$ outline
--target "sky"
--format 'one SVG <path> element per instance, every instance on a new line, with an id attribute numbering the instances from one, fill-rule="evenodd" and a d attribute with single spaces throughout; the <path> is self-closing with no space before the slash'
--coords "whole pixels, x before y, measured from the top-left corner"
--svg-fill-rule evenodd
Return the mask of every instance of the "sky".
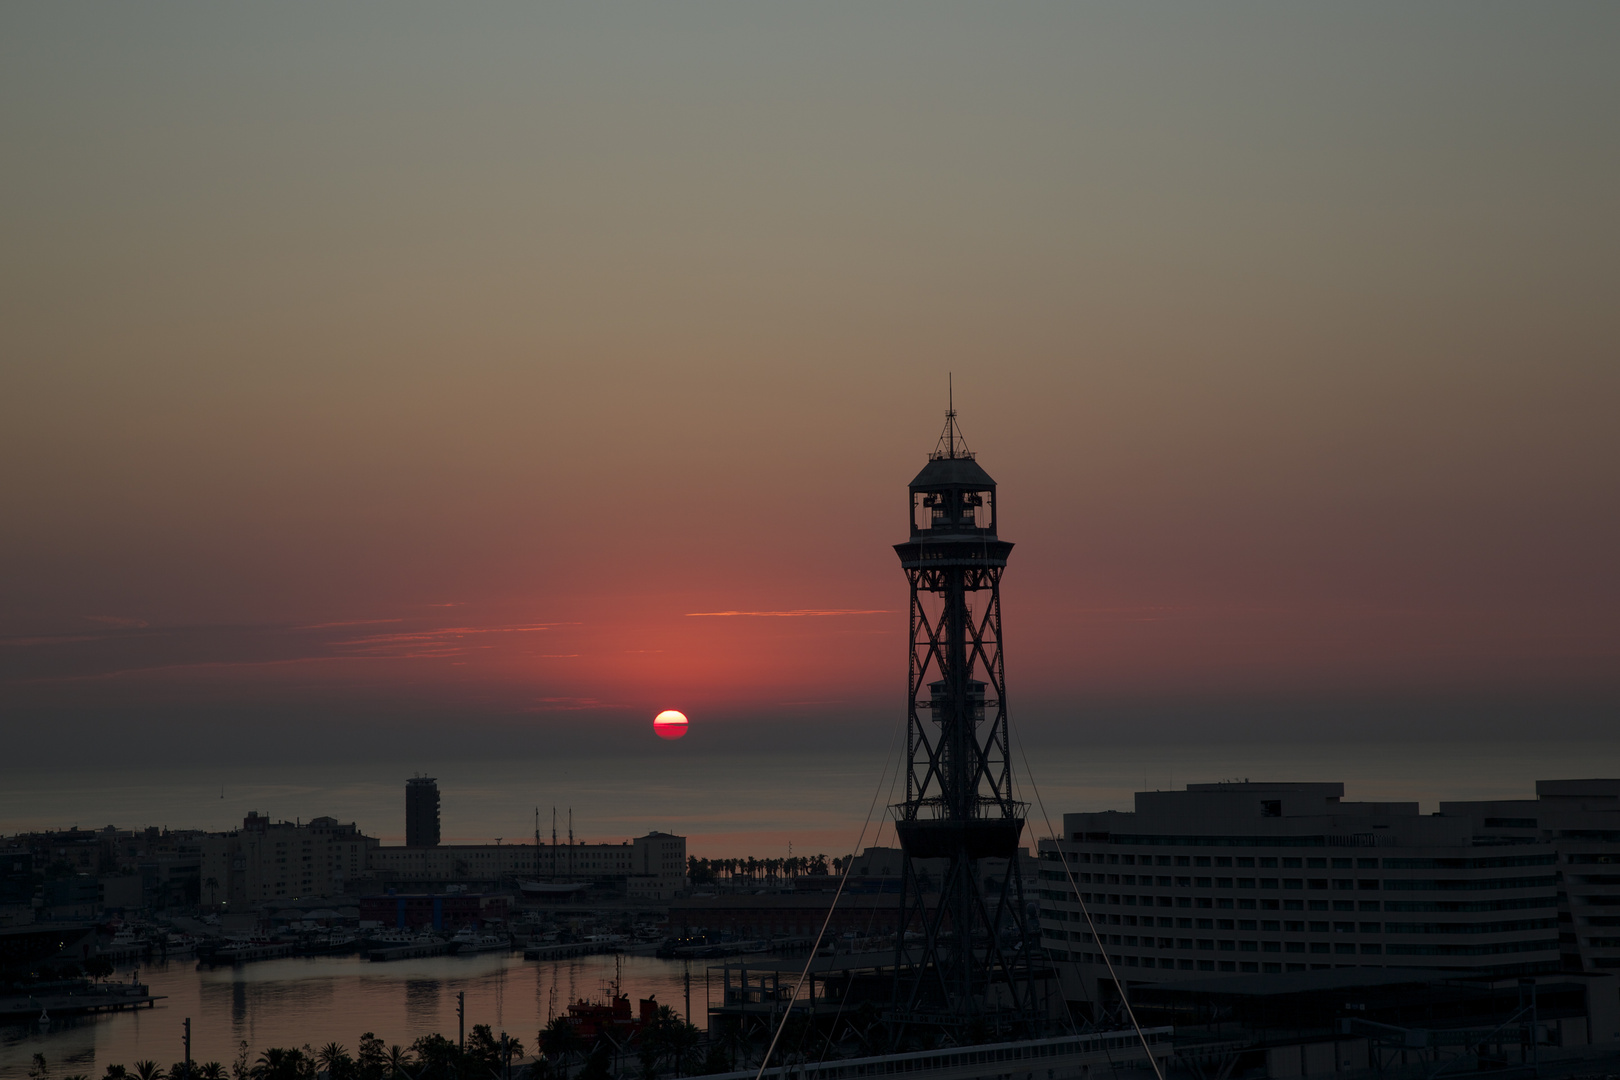
<path id="1" fill-rule="evenodd" d="M 905 537 L 906 485 L 935 445 L 951 378 L 965 438 L 1000 486 L 1000 535 L 1016 543 L 1003 591 L 1012 717 L 1039 740 L 1586 737 L 1612 730 L 1620 698 L 1620 72 L 1614 4 L 1084 4 L 94 5 L 22 3 L 0 15 L 0 721 L 15 762 L 307 752 L 299 746 L 437 745 L 492 739 L 568 752 L 659 752 L 650 717 L 671 706 L 693 717 L 688 742 L 713 749 L 881 743 L 905 695 L 906 588 L 891 546 Z"/>

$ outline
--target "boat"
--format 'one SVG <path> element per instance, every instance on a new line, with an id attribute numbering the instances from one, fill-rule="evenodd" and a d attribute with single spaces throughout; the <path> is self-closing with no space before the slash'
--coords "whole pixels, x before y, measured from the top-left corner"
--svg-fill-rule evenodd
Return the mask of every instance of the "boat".
<path id="1" fill-rule="evenodd" d="M 471 926 L 465 926 L 450 939 L 450 950 L 457 955 L 493 951 L 511 951 L 512 945 L 511 939 L 508 934 L 477 930 Z"/>

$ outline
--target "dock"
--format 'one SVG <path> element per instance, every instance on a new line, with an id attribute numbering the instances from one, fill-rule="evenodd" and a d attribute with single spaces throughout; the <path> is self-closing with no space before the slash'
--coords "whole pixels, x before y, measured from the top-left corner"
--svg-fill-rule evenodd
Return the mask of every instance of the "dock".
<path id="1" fill-rule="evenodd" d="M 411 944 L 372 949 L 367 954 L 370 960 L 378 962 L 441 956 L 449 953 L 449 943 L 442 942 Z"/>
<path id="2" fill-rule="evenodd" d="M 148 986 L 142 984 L 113 983 L 87 985 L 73 989 L 58 989 L 37 994 L 13 994 L 0 997 L 0 1019 L 35 1019 L 43 1013 L 52 1017 L 59 1017 L 151 1007 L 165 996 L 150 994 Z"/>
<path id="3" fill-rule="evenodd" d="M 582 942 L 578 943 L 526 946 L 523 951 L 524 960 L 548 961 L 576 957 L 617 953 L 625 950 L 621 945 L 601 942 Z"/>

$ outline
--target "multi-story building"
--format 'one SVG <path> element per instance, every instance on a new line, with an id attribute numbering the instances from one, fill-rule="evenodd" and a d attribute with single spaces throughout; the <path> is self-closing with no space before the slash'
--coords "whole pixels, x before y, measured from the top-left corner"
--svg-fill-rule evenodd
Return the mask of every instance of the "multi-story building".
<path id="1" fill-rule="evenodd" d="M 440 842 L 440 795 L 435 778 L 418 775 L 406 781 L 406 847 L 436 847 Z"/>
<path id="2" fill-rule="evenodd" d="M 1061 969 L 1070 998 L 1095 1000 L 1099 982 L 1111 980 L 1103 956 L 1110 958 L 1117 978 L 1128 984 L 1245 973 L 1285 972 L 1352 966 L 1444 968 L 1493 975 L 1548 973 L 1561 967 L 1559 853 L 1584 827 L 1513 830 L 1502 823 L 1526 821 L 1528 812 L 1475 810 L 1476 804 L 1448 804 L 1440 814 L 1421 816 L 1416 803 L 1344 802 L 1341 783 L 1242 783 L 1189 785 L 1185 791 L 1137 793 L 1134 812 L 1065 814 L 1063 839 L 1040 842 L 1042 942 Z M 1569 852 L 1596 858 L 1602 842 L 1583 841 Z M 1081 900 L 1090 912 L 1095 935 L 1085 921 Z M 1579 908 L 1595 911 L 1600 905 L 1581 899 Z"/>
<path id="3" fill-rule="evenodd" d="M 430 887 L 453 883 L 473 885 L 507 883 L 525 880 L 578 882 L 622 888 L 641 899 L 668 899 L 685 884 L 686 838 L 655 832 L 618 844 L 536 844 L 440 845 L 436 847 L 377 847 L 370 854 L 370 867 L 384 881 L 401 886 Z"/>
<path id="4" fill-rule="evenodd" d="M 378 841 L 359 832 L 355 823 L 342 824 L 329 817 L 318 817 L 306 823 L 273 822 L 254 811 L 247 816 L 241 829 L 227 833 L 206 835 L 202 840 L 201 903 L 210 907 L 226 904 L 252 904 L 275 899 L 299 899 L 342 895 L 366 876 Z"/>
<path id="5" fill-rule="evenodd" d="M 1440 803 L 1440 815 L 1468 820 L 1477 844 L 1511 849 L 1552 847 L 1557 856 L 1559 943 L 1561 962 L 1564 971 L 1620 972 L 1620 779 L 1539 780 L 1536 800 L 1517 800 Z"/>

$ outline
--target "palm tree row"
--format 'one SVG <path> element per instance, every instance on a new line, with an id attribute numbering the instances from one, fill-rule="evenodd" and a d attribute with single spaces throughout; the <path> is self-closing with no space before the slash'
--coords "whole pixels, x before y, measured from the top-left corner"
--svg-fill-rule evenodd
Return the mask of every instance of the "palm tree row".
<path id="1" fill-rule="evenodd" d="M 254 1059 L 244 1041 L 234 1062 L 177 1063 L 167 1068 L 152 1060 L 137 1061 L 131 1066 L 109 1063 L 101 1080 L 486 1080 L 613 1080 L 623 1057 L 630 1055 L 640 1066 L 641 1080 L 729 1071 L 733 1058 L 716 1043 L 703 1052 L 703 1034 L 668 1006 L 660 1006 L 654 1019 L 621 1043 L 607 1033 L 587 1042 L 567 1017 L 557 1016 L 538 1034 L 537 1043 L 544 1056 L 524 1069 L 518 1067 L 525 1053 L 521 1040 L 494 1033 L 489 1025 L 475 1024 L 464 1048 L 439 1033 L 420 1037 L 408 1047 L 387 1044 L 370 1032 L 363 1034 L 353 1055 L 341 1044 L 332 1041 L 316 1049 L 309 1046 L 267 1048 Z M 82 1073 L 54 1078 L 44 1056 L 36 1053 L 29 1080 L 89 1080 Z"/>
<path id="2" fill-rule="evenodd" d="M 688 875 L 694 884 L 705 884 L 723 880 L 734 883 L 746 880 L 751 882 L 784 880 L 804 875 L 824 875 L 828 873 L 829 861 L 827 855 L 820 855 L 762 859 L 754 858 L 706 859 L 690 856 L 688 860 Z M 843 859 L 835 859 L 830 861 L 836 872 L 841 872 Z"/>

